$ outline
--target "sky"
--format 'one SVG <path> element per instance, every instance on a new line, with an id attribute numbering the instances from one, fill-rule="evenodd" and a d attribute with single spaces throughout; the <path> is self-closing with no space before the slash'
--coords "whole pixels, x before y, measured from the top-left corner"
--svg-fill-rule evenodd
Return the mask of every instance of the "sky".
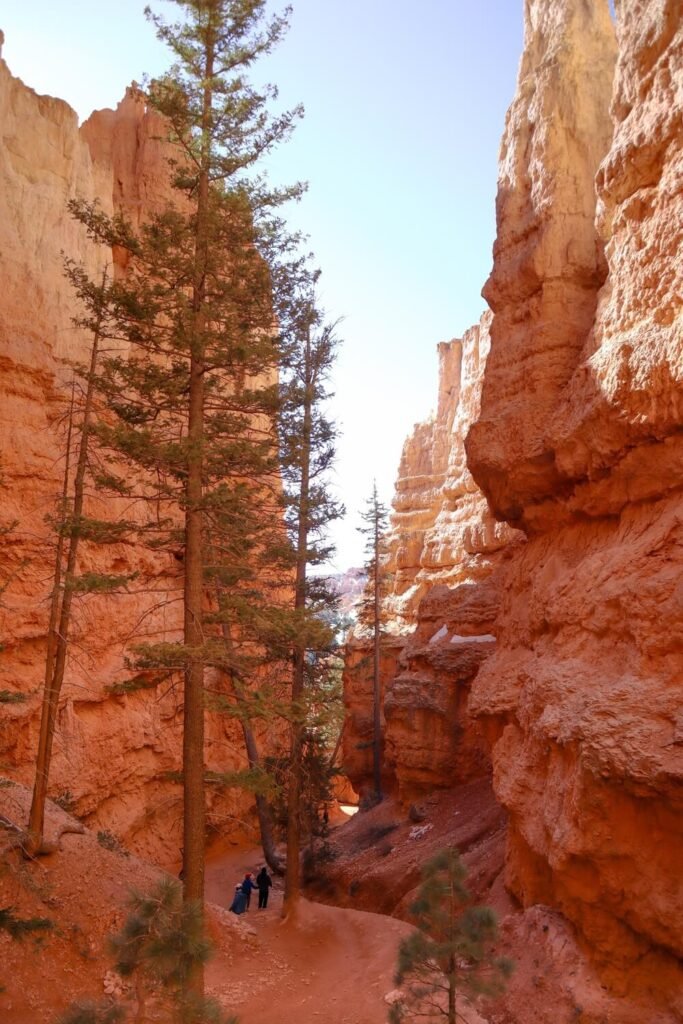
<path id="1" fill-rule="evenodd" d="M 480 292 L 490 270 L 494 235 L 497 158 L 506 110 L 513 97 L 522 41 L 522 0 L 294 0 L 290 31 L 276 52 L 261 63 L 257 75 L 278 85 L 282 109 L 303 102 L 306 114 L 291 140 L 266 163 L 274 183 L 308 181 L 308 193 L 288 214 L 292 227 L 305 231 L 322 273 L 320 298 L 331 319 L 342 319 L 338 333 L 343 340 L 333 379 L 333 412 L 341 432 L 333 483 L 348 512 L 332 533 L 338 549 L 333 568 L 340 571 L 364 561 L 359 515 L 376 479 L 381 498 L 390 504 L 402 446 L 415 423 L 427 419 L 437 402 L 437 343 L 459 337 L 486 309 Z M 0 25 L 6 36 L 2 54 L 12 72 L 37 91 L 67 100 L 83 120 L 95 109 L 115 106 L 129 83 L 164 70 L 168 56 L 144 18 L 141 0 L 117 0 L 116 6 L 88 0 L 28 0 L 0 10 Z M 176 16 L 175 4 L 151 2 L 154 10 Z"/>

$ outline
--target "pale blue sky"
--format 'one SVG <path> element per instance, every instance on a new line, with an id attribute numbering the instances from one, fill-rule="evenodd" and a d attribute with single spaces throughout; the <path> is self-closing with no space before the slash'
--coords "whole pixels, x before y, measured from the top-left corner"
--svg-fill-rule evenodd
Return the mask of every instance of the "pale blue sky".
<path id="1" fill-rule="evenodd" d="M 331 317 L 345 317 L 340 333 L 344 339 L 335 377 L 335 410 L 342 431 L 336 479 L 349 513 L 336 532 L 339 570 L 362 560 L 357 514 L 376 476 L 383 500 L 390 502 L 402 444 L 414 423 L 429 416 L 437 395 L 436 343 L 462 334 L 486 308 L 479 294 L 490 268 L 498 149 L 506 109 L 513 95 L 522 37 L 522 0 L 293 0 L 294 12 L 289 36 L 264 67 L 268 79 L 279 85 L 283 106 L 303 101 L 307 114 L 290 143 L 271 162 L 271 173 L 277 181 L 308 180 L 310 192 L 292 213 L 292 222 L 307 232 L 323 273 L 321 294 Z M 143 17 L 141 0 L 119 0 L 115 7 L 83 0 L 25 0 L 0 12 L 0 25 L 6 36 L 3 55 L 12 71 L 37 91 L 65 98 L 84 119 L 95 108 L 115 105 L 128 82 L 165 67 L 166 56 Z"/>

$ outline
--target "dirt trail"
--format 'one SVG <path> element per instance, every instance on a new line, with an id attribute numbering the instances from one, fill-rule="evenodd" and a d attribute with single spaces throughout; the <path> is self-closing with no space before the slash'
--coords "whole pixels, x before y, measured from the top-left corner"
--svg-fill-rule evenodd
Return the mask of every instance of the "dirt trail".
<path id="1" fill-rule="evenodd" d="M 267 909 L 259 911 L 255 895 L 244 919 L 254 930 L 250 954 L 218 959 L 208 968 L 207 981 L 210 991 L 239 1014 L 240 1024 L 338 1024 L 385 1024 L 388 1015 L 384 995 L 394 987 L 393 977 L 399 940 L 411 930 L 405 923 L 372 913 L 331 907 L 302 900 L 297 922 L 281 922 L 282 888 L 277 879 Z M 227 908 L 235 886 L 247 870 L 255 872 L 261 867 L 260 850 L 231 849 L 213 850 L 207 861 L 207 899 Z"/>

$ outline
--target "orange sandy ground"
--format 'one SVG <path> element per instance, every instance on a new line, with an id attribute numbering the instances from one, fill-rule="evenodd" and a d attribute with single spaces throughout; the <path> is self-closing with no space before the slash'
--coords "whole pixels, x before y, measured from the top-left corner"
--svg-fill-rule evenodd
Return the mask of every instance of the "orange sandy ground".
<path id="1" fill-rule="evenodd" d="M 463 1024 L 678 1024 L 682 1019 L 672 1007 L 619 999 L 608 993 L 582 952 L 570 925 L 557 913 L 542 905 L 522 911 L 513 905 L 503 886 L 504 825 L 486 779 L 427 799 L 423 808 L 427 830 L 416 838 L 406 812 L 390 801 L 332 831 L 333 860 L 310 890 L 334 906 L 303 900 L 297 921 L 281 922 L 282 892 L 277 883 L 267 911 L 258 911 L 256 894 L 248 913 L 239 918 L 225 910 L 244 871 L 257 871 L 261 867 L 260 851 L 223 843 L 210 851 L 207 866 L 208 919 L 216 953 L 207 970 L 207 989 L 244 1024 L 385 1024 L 388 1009 L 384 996 L 392 990 L 397 945 L 411 927 L 388 913 L 404 913 L 424 862 L 439 848 L 456 843 L 462 851 L 475 897 L 494 906 L 501 917 L 500 952 L 516 960 L 516 969 L 503 1000 L 466 1010 Z M 0 1024 L 55 1024 L 60 1012 L 77 998 L 103 999 L 105 977 L 112 964 L 106 938 L 120 929 L 130 888 L 147 891 L 162 874 L 157 868 L 123 852 L 104 848 L 93 832 L 63 834 L 59 852 L 27 864 L 16 851 L 7 851 L 9 834 L 0 827 L 0 908 L 10 906 L 17 917 L 49 917 L 55 926 L 45 936 L 16 941 L 0 929 Z M 0 814 L 16 822 L 25 822 L 29 797 L 23 787 L 0 784 Z M 48 836 L 54 838 L 60 826 L 79 827 L 52 804 L 48 816 Z M 153 1008 L 145 1024 L 165 1020 Z M 383 910 L 383 915 L 354 909 L 358 905 Z"/>
<path id="2" fill-rule="evenodd" d="M 398 941 L 410 929 L 405 923 L 375 914 L 302 902 L 297 922 L 281 922 L 282 890 L 277 882 L 266 911 L 257 910 L 257 894 L 253 894 L 249 912 L 240 918 L 226 912 L 236 884 L 246 871 L 260 868 L 260 851 L 240 849 L 226 844 L 210 853 L 207 870 L 210 928 L 217 951 L 206 972 L 207 990 L 246 1024 L 382 1024 L 388 1014 L 384 996 L 392 987 Z M 56 926 L 43 938 L 16 940 L 0 930 L 0 1023 L 7 1024 L 51 1024 L 74 999 L 103 999 L 103 980 L 111 965 L 106 936 L 119 929 L 125 915 L 125 901 L 130 888 L 148 889 L 161 872 L 132 856 L 103 848 L 93 833 L 62 835 L 60 851 L 28 865 L 16 852 L 0 854 L 0 908 L 11 906 L 16 917 L 49 917 Z M 0 814 L 19 819 L 24 801 L 18 787 L 0 790 Z M 62 813 L 52 808 L 53 823 Z"/>

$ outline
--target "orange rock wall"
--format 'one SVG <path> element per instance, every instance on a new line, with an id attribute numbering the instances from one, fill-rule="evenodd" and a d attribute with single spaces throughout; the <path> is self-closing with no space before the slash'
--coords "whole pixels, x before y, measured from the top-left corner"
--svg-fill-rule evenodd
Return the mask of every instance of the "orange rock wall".
<path id="1" fill-rule="evenodd" d="M 612 996 L 623 1001 L 623 1019 L 672 1024 L 683 1020 L 681 852 L 683 848 L 682 573 L 683 553 L 683 5 L 680 0 L 617 0 L 616 31 L 606 0 L 525 0 L 525 41 L 517 88 L 502 140 L 493 271 L 483 291 L 493 311 L 461 341 L 440 346 L 439 406 L 434 419 L 415 428 L 404 449 L 395 496 L 389 564 L 393 579 L 390 608 L 403 642 L 394 676 L 384 679 L 385 755 L 404 801 L 486 770 L 486 750 L 491 749 L 496 794 L 509 814 L 506 883 L 525 908 L 543 904 L 563 913 Z M 603 1024 L 604 1015 L 585 1010 L 590 1024 Z"/>
<path id="2" fill-rule="evenodd" d="M 25 694 L 26 702 L 0 705 L 0 760 L 20 781 L 29 783 L 36 749 L 48 612 L 52 548 L 45 517 L 53 510 L 61 488 L 65 413 L 71 362 L 85 360 L 90 340 L 70 324 L 78 312 L 70 286 L 63 276 L 61 252 L 83 261 L 90 275 L 98 275 L 111 255 L 93 247 L 65 209 L 68 197 L 98 198 L 107 214 L 120 209 L 137 223 L 170 193 L 160 126 L 133 89 L 115 111 L 98 111 L 79 130 L 76 114 L 64 102 L 34 94 L 0 62 L 0 122 L 3 126 L 3 145 L 0 149 L 0 279 L 3 283 L 0 325 L 0 526 L 17 522 L 0 540 L 0 585 L 7 583 L 0 605 L 0 689 Z M 111 697 L 103 689 L 124 675 L 123 650 L 130 640 L 174 639 L 182 628 L 176 562 L 127 544 L 101 551 L 82 546 L 82 568 L 140 573 L 146 584 L 135 593 L 104 599 L 91 596 L 77 600 L 73 637 L 55 741 L 50 795 L 70 794 L 80 815 L 92 827 L 111 830 L 136 851 L 168 866 L 177 861 L 181 839 L 181 788 L 165 774 L 180 768 L 182 705 L 179 691 Z M 210 715 L 207 725 L 207 766 L 223 772 L 243 765 L 242 745 L 234 725 Z M 211 793 L 210 820 L 219 832 L 232 828 L 247 813 L 251 800 L 239 794 Z"/>
<path id="3" fill-rule="evenodd" d="M 679 0 L 617 2 L 617 58 L 607 3 L 527 1 L 524 57 L 503 140 L 494 269 L 484 291 L 494 311 L 480 416 L 467 438 L 468 465 L 499 517 L 524 528 L 529 539 L 512 553 L 497 628 L 498 644 L 474 680 L 470 707 L 492 739 L 495 791 L 510 814 L 507 883 L 525 906 L 543 902 L 559 909 L 574 923 L 614 992 L 659 1004 L 644 1020 L 683 1020 L 681 852 L 683 848 L 682 620 L 683 512 L 683 262 L 683 7 Z"/>

